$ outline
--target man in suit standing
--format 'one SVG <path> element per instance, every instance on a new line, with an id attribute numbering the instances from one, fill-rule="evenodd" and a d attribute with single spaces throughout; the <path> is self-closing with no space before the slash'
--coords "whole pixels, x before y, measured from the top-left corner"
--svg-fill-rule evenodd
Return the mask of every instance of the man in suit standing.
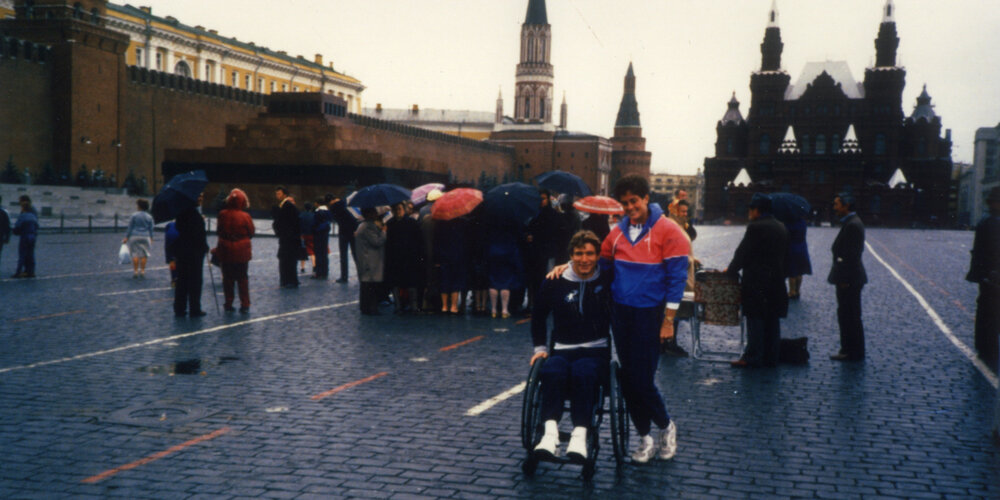
<path id="1" fill-rule="evenodd" d="M 827 281 L 836 287 L 836 296 L 838 305 L 837 314 L 840 331 L 841 347 L 837 354 L 831 355 L 831 359 L 837 361 L 859 361 L 865 358 L 864 334 L 862 321 L 861 296 L 863 287 L 867 282 L 867 276 L 862 262 L 865 240 L 865 231 L 863 223 L 855 211 L 855 200 L 851 193 L 840 193 L 834 198 L 833 209 L 839 218 L 842 226 L 832 246 L 833 261 Z"/>
<path id="2" fill-rule="evenodd" d="M 296 288 L 299 284 L 295 268 L 300 252 L 300 228 L 297 208 L 294 201 L 282 185 L 275 189 L 275 197 L 280 204 L 273 209 L 273 220 L 272 227 L 278 239 L 279 279 L 280 285 L 284 288 Z"/>
<path id="3" fill-rule="evenodd" d="M 979 358 L 993 370 L 997 369 L 1000 347 L 998 347 L 1000 336 L 1000 187 L 993 187 L 985 201 L 989 207 L 989 214 L 980 221 L 976 227 L 969 271 L 965 280 L 979 284 L 979 292 L 975 322 L 975 345 Z"/>
<path id="4" fill-rule="evenodd" d="M 747 321 L 748 342 L 744 354 L 730 365 L 737 368 L 752 367 L 772 367 L 777 365 L 780 347 L 780 318 L 787 316 L 788 300 L 785 284 L 785 258 L 787 250 L 788 234 L 784 225 L 773 217 L 771 198 L 761 193 L 754 193 L 748 211 L 749 222 L 745 235 L 736 250 L 733 258 L 727 269 L 727 273 L 736 274 L 742 270 L 741 292 L 743 311 Z"/>

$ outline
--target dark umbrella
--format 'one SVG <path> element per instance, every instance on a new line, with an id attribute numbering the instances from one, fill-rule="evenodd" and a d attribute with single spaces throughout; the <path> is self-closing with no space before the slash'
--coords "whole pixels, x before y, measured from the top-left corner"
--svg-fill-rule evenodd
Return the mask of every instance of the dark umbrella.
<path id="1" fill-rule="evenodd" d="M 403 201 L 410 200 L 411 196 L 411 192 L 405 188 L 392 184 L 383 183 L 364 187 L 356 192 L 347 205 L 360 208 L 372 208 L 380 206 L 390 206 Z"/>
<path id="2" fill-rule="evenodd" d="M 172 220 L 183 211 L 196 206 L 199 195 L 203 192 L 208 182 L 207 176 L 203 170 L 199 170 L 175 175 L 165 184 L 159 194 L 155 196 L 152 205 L 152 215 L 156 223 Z"/>
<path id="3" fill-rule="evenodd" d="M 500 185 L 488 191 L 484 196 L 482 207 L 484 221 L 489 224 L 498 225 L 518 224 L 524 226 L 539 213 L 541 199 L 538 188 L 519 182 Z"/>
<path id="4" fill-rule="evenodd" d="M 549 190 L 574 196 L 590 196 L 592 192 L 588 185 L 579 177 L 573 174 L 566 172 L 557 170 L 543 173 L 534 178 L 538 185 Z"/>
<path id="5" fill-rule="evenodd" d="M 780 192 L 770 194 L 773 214 L 780 221 L 791 224 L 802 218 L 806 217 L 811 211 L 811 205 L 802 197 L 796 194 Z"/>

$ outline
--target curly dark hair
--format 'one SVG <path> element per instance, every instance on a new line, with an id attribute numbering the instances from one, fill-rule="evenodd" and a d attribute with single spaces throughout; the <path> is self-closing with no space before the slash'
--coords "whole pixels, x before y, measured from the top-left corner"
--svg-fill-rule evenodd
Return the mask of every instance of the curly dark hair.
<path id="1" fill-rule="evenodd" d="M 647 178 L 637 174 L 629 174 L 620 178 L 614 187 L 614 197 L 619 200 L 628 192 L 642 198 L 648 195 L 650 191 L 650 186 Z"/>

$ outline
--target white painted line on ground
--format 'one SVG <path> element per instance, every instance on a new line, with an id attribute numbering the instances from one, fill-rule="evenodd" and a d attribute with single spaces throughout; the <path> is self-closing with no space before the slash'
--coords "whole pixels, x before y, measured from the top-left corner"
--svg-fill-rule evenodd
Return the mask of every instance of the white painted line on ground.
<path id="1" fill-rule="evenodd" d="M 96 296 L 112 296 L 130 294 L 143 293 L 147 292 L 160 291 L 171 290 L 171 287 L 165 287 L 163 288 L 155 288 L 135 290 L 124 291 L 116 292 L 112 292 L 99 294 Z"/>
<path id="2" fill-rule="evenodd" d="M 22 365 L 0 368 L 0 374 L 21 370 L 30 369 L 84 359 L 134 349 L 169 343 L 180 339 L 213 333 L 250 324 L 285 318 L 320 311 L 338 308 L 359 303 L 358 300 L 331 305 L 314 307 L 280 314 L 266 316 L 218 326 L 202 330 L 160 338 L 144 342 L 131 344 L 109 349 L 82 354 L 74 356 Z"/>
<path id="3" fill-rule="evenodd" d="M 870 244 L 866 242 L 865 245 L 869 251 L 883 266 L 887 268 L 890 272 L 917 300 L 927 313 L 938 328 L 953 345 L 978 369 L 994 388 L 1000 387 L 1000 380 L 978 357 L 973 349 L 969 347 L 957 338 L 936 312 L 916 289 L 909 284 L 901 275 L 876 253 Z"/>
<path id="4" fill-rule="evenodd" d="M 468 410 L 465 414 L 467 416 L 476 416 L 488 410 L 494 406 L 519 393 L 523 392 L 527 382 L 522 382 L 506 391 L 479 404 Z"/>
<path id="5" fill-rule="evenodd" d="M 119 271 L 105 271 L 67 274 L 46 276 L 47 275 L 38 276 L 34 278 L 14 278 L 0 279 L 0 282 L 27 281 L 36 281 L 58 279 L 76 277 L 92 276 L 118 274 L 129 273 L 133 272 L 131 268 Z M 151 267 L 147 268 L 147 271 L 154 271 L 168 269 L 167 265 L 159 267 Z"/>

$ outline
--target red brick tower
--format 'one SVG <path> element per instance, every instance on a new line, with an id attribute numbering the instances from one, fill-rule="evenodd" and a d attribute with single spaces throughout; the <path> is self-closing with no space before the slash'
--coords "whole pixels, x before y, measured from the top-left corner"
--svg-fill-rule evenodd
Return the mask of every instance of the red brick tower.
<path id="1" fill-rule="evenodd" d="M 642 131 L 635 93 L 635 86 L 636 80 L 631 62 L 624 80 L 624 91 L 616 121 L 614 135 L 611 139 L 612 147 L 612 161 L 611 184 L 623 175 L 632 174 L 638 174 L 648 178 L 650 174 L 651 157 L 652 153 L 645 150 L 645 139 L 642 135 Z"/>

